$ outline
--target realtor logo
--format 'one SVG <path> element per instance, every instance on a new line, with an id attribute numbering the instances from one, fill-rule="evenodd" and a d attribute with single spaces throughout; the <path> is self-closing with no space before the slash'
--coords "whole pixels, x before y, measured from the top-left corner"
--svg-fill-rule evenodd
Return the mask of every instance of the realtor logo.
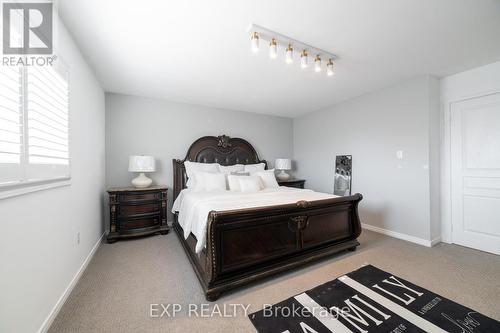
<path id="1" fill-rule="evenodd" d="M 53 50 L 53 3 L 17 3 L 3 2 L 3 54 L 52 54 Z"/>

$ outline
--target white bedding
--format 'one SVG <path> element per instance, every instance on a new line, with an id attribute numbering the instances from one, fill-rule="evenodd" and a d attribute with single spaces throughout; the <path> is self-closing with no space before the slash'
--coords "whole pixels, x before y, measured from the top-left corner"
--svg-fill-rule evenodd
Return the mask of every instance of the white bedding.
<path id="1" fill-rule="evenodd" d="M 335 195 L 317 192 L 311 190 L 299 189 L 287 187 L 280 187 L 278 188 L 267 189 L 254 193 L 248 193 L 225 191 L 194 191 L 191 189 L 186 189 L 182 190 L 173 205 L 172 212 L 179 212 L 178 221 L 184 232 L 184 237 L 187 239 L 192 232 L 197 238 L 196 253 L 198 253 L 205 247 L 207 226 L 208 213 L 213 210 L 220 211 L 268 206 L 294 203 L 301 200 L 305 200 L 309 201 L 327 199 L 337 197 Z"/>

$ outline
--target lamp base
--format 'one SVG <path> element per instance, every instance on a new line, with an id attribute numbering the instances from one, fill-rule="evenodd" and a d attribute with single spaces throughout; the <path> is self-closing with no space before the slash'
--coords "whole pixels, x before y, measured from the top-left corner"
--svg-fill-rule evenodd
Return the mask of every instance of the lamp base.
<path id="1" fill-rule="evenodd" d="M 276 175 L 278 176 L 275 176 L 279 179 L 278 180 L 282 181 L 286 181 L 290 179 L 290 175 L 288 174 L 283 170 L 281 170 L 281 172 Z"/>
<path id="2" fill-rule="evenodd" d="M 138 176 L 131 181 L 132 185 L 137 188 L 145 188 L 149 187 L 152 183 L 152 179 L 148 178 L 144 173 L 140 173 Z"/>

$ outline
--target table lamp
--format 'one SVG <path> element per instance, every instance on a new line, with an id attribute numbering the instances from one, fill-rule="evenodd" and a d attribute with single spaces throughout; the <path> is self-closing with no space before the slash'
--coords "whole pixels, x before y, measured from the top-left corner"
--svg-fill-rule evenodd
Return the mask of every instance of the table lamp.
<path id="1" fill-rule="evenodd" d="M 153 156 L 129 156 L 129 163 L 128 172 L 136 172 L 141 173 L 131 181 L 132 185 L 137 188 L 145 188 L 149 187 L 152 183 L 152 179 L 148 178 L 144 173 L 151 172 L 155 172 L 155 160 Z"/>
<path id="2" fill-rule="evenodd" d="M 285 170 L 291 170 L 291 160 L 289 159 L 276 159 L 275 164 L 275 169 L 280 170 L 281 170 L 281 172 L 277 174 L 277 178 L 282 181 L 286 181 L 286 180 L 290 179 L 290 175 L 285 172 Z"/>

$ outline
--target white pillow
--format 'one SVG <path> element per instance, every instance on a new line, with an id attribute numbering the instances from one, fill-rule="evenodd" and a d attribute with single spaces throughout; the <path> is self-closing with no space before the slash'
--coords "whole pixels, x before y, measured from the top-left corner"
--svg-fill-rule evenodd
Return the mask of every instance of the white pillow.
<path id="1" fill-rule="evenodd" d="M 262 183 L 260 177 L 256 176 L 245 176 L 247 177 L 242 177 L 238 178 L 238 180 L 240 187 L 241 192 L 257 192 L 261 190 L 262 188 Z"/>
<path id="2" fill-rule="evenodd" d="M 272 170 L 268 170 L 257 172 L 256 175 L 260 177 L 264 188 L 278 188 L 279 186 L 275 176 L 274 169 L 270 169 Z"/>
<path id="3" fill-rule="evenodd" d="M 252 173 L 260 171 L 264 171 L 265 169 L 265 164 L 263 163 L 260 163 L 256 164 L 248 164 L 244 166 L 244 171 L 246 172 L 250 172 Z"/>
<path id="4" fill-rule="evenodd" d="M 185 161 L 184 164 L 186 170 L 186 174 L 188 178 L 187 184 L 185 185 L 189 188 L 193 188 L 196 187 L 195 171 L 196 172 L 203 172 L 216 173 L 220 171 L 218 163 L 201 163 L 195 162 Z"/>
<path id="5" fill-rule="evenodd" d="M 194 188 L 195 191 L 210 191 L 219 190 L 226 191 L 226 176 L 221 173 L 212 173 L 199 171 L 201 172 L 195 172 L 196 184 Z"/>
<path id="6" fill-rule="evenodd" d="M 238 179 L 242 178 L 246 178 L 250 176 L 248 175 L 228 175 L 227 178 L 228 188 L 231 192 L 232 191 L 240 192 L 241 190 Z"/>
<path id="7" fill-rule="evenodd" d="M 244 165 L 242 164 L 234 164 L 236 165 L 225 166 L 219 165 L 220 172 L 227 175 L 231 174 L 233 172 L 243 172 L 244 170 Z"/>

